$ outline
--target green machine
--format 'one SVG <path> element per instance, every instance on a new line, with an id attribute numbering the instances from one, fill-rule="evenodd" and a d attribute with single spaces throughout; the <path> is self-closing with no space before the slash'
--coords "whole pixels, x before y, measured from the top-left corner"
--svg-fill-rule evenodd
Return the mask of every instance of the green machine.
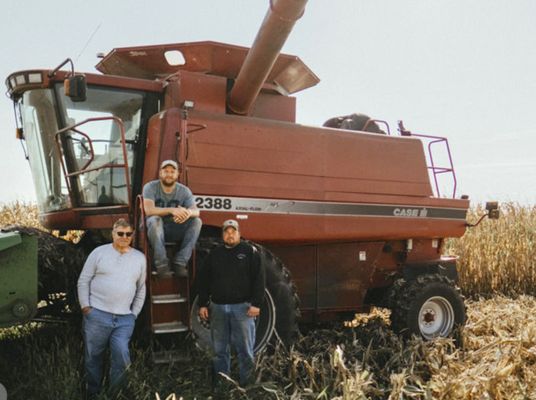
<path id="1" fill-rule="evenodd" d="M 0 327 L 6 327 L 27 322 L 34 316 L 37 310 L 38 288 L 38 240 L 36 236 L 15 231 L 13 232 L 0 232 Z"/>

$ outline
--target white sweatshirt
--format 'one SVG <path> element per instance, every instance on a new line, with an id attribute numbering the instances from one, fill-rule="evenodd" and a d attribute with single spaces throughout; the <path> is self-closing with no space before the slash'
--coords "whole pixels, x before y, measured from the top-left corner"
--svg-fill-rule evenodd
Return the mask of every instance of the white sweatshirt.
<path id="1" fill-rule="evenodd" d="M 86 261 L 78 281 L 78 291 L 79 301 L 82 308 L 89 306 L 114 314 L 123 315 L 133 313 L 136 317 L 143 307 L 146 291 L 145 283 L 146 277 L 146 262 L 144 254 L 137 250 L 132 248 L 127 252 L 122 254 L 114 248 L 112 244 L 106 244 L 98 247 L 91 252 Z"/>

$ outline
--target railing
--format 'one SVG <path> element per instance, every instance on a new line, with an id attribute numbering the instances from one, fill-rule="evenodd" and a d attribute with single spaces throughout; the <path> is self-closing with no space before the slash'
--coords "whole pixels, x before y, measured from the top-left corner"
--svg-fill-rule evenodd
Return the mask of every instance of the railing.
<path id="1" fill-rule="evenodd" d="M 56 132 L 55 139 L 58 150 L 61 155 L 61 164 L 64 174 L 69 192 L 72 196 L 71 178 L 77 177 L 83 174 L 108 168 L 111 169 L 117 168 L 124 169 L 126 187 L 129 210 L 132 211 L 131 196 L 131 190 L 126 142 L 126 138 L 124 125 L 121 118 L 113 117 L 100 117 L 90 118 L 78 123 L 66 127 Z M 93 145 L 93 140 L 85 133 L 76 128 L 82 125 L 94 122 L 105 121 L 106 119 L 118 124 L 120 133 L 120 140 L 123 162 L 121 163 L 106 163 L 93 168 L 89 168 L 95 159 L 95 155 Z M 76 166 L 75 171 L 71 172 L 66 164 L 67 155 L 61 142 L 61 137 L 68 134 L 71 131 L 81 135 L 89 146 L 88 150 L 89 158 L 82 167 Z"/>
<path id="2" fill-rule="evenodd" d="M 134 212 L 134 221 L 133 221 L 136 232 L 134 240 L 134 247 L 143 251 L 148 261 L 148 250 L 146 230 L 146 222 L 143 200 L 143 196 L 139 194 L 136 198 Z"/>
<path id="3" fill-rule="evenodd" d="M 450 173 L 452 177 L 453 183 L 452 198 L 455 198 L 457 186 L 457 181 L 449 145 L 448 139 L 444 137 L 420 134 L 415 134 L 404 128 L 402 121 L 399 121 L 398 125 L 398 129 L 401 136 L 408 136 L 421 138 L 427 140 L 428 158 L 429 162 L 428 169 L 432 172 L 437 196 L 441 198 L 441 192 L 439 187 L 438 176 L 442 174 L 446 174 Z M 445 147 L 448 158 L 448 166 L 437 166 L 434 157 L 434 149 L 442 143 Z"/>
<path id="4" fill-rule="evenodd" d="M 435 193 L 437 197 L 441 197 L 441 191 L 439 185 L 438 176 L 444 174 L 451 174 L 453 182 L 452 198 L 456 197 L 457 181 L 448 140 L 444 137 L 420 134 L 415 134 L 404 128 L 402 121 L 398 121 L 398 129 L 400 136 L 411 137 L 409 136 L 420 138 L 423 143 L 427 143 L 427 149 L 428 153 L 427 162 L 427 167 L 430 172 L 434 182 L 435 188 Z M 392 136 L 389 124 L 385 120 L 369 119 L 363 126 L 357 130 L 367 132 L 374 132 L 381 133 Z M 436 165 L 436 158 L 434 158 L 434 154 L 438 155 L 436 149 L 441 143 L 445 147 L 448 158 L 447 166 L 442 166 Z M 366 129 L 371 125 L 376 129 L 373 130 Z M 386 130 L 384 131 L 379 127 L 382 127 Z M 341 118 L 348 118 L 346 117 L 338 117 Z"/>

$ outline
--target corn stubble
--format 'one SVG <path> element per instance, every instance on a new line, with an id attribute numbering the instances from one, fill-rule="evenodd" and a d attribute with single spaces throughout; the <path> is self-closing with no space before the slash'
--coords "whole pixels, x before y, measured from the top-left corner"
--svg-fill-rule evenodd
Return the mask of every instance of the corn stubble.
<path id="1" fill-rule="evenodd" d="M 415 338 L 404 341 L 390 331 L 387 310 L 375 309 L 368 315 L 359 315 L 350 325 L 314 330 L 302 336 L 292 348 L 287 350 L 279 346 L 260 355 L 257 360 L 256 383 L 246 389 L 239 388 L 230 378 L 227 399 L 389 399 L 462 399 L 477 400 L 536 399 L 536 300 L 533 296 L 536 283 L 534 241 L 536 234 L 536 208 L 506 204 L 500 221 L 484 221 L 482 225 L 468 232 L 462 239 L 449 241 L 445 251 L 460 255 L 460 285 L 468 298 L 467 307 L 468 322 L 463 332 L 463 348 L 456 348 L 449 339 L 425 342 Z M 0 381 L 15 398 L 82 398 L 82 348 L 79 326 L 34 325 L 0 330 Z M 143 336 L 133 342 L 133 357 L 129 385 L 117 398 L 124 399 L 203 399 L 210 396 L 210 358 L 191 346 L 191 363 L 153 366 Z M 28 214 L 27 206 L 18 204 L 1 210 L 0 225 L 22 224 L 17 212 Z M 474 216 L 482 210 L 472 210 Z"/>

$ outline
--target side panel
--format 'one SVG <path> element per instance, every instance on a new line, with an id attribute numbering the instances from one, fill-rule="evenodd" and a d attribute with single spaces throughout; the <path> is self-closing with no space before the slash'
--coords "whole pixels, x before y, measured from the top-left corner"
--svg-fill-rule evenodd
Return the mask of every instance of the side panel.
<path id="1" fill-rule="evenodd" d="M 193 101 L 195 105 L 195 109 L 207 112 L 224 114 L 226 109 L 226 96 L 227 80 L 223 77 L 211 75 L 181 71 L 177 76 L 177 81 L 171 82 L 166 90 L 166 95 L 165 108 L 176 107 L 182 107 L 184 101 Z"/>
<path id="2" fill-rule="evenodd" d="M 317 249 L 316 245 L 307 245 L 285 246 L 269 245 L 268 247 L 276 256 L 280 258 L 291 273 L 293 282 L 295 283 L 300 301 L 300 310 L 315 310 L 317 307 Z"/>
<path id="3" fill-rule="evenodd" d="M 180 117 L 180 110 L 175 108 L 158 113 L 150 118 L 147 133 L 145 161 L 143 172 L 143 185 L 147 182 L 158 178 L 160 162 L 167 159 L 179 160 L 179 154 L 180 150 L 179 143 Z"/>
<path id="4" fill-rule="evenodd" d="M 335 200 L 339 198 L 338 194 L 357 194 L 428 197 L 432 195 L 422 144 L 416 139 L 302 126 L 298 125 L 261 119 L 210 115 L 202 113 L 191 113 L 189 123 L 204 125 L 207 127 L 188 136 L 188 159 L 189 183 L 195 193 L 264 197 L 324 200 L 328 198 Z"/>
<path id="5" fill-rule="evenodd" d="M 290 122 L 295 122 L 296 114 L 296 99 L 292 97 L 266 93 L 261 92 L 254 103 L 251 112 L 251 116 L 253 117 Z"/>
<path id="6" fill-rule="evenodd" d="M 280 258 L 291 273 L 293 281 L 296 285 L 302 311 L 312 311 L 316 314 L 333 311 L 357 311 L 361 309 L 366 291 L 371 284 L 371 280 L 385 242 L 375 242 L 357 243 L 340 243 L 313 245 L 281 246 L 273 245 L 269 246 L 270 250 Z"/>
<path id="7" fill-rule="evenodd" d="M 347 243 L 318 245 L 318 279 L 319 283 L 318 298 L 318 310 L 329 309 L 335 309 L 358 310 L 362 305 L 373 271 L 373 265 L 383 246 L 383 242 L 371 242 L 367 243 Z"/>

